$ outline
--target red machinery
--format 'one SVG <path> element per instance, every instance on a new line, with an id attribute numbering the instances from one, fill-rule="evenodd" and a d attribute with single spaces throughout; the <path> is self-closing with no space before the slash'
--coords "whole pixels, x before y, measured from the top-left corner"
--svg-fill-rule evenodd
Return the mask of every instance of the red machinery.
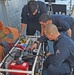
<path id="1" fill-rule="evenodd" d="M 28 62 L 24 62 L 20 64 L 16 64 L 15 62 L 11 62 L 8 66 L 9 69 L 15 70 L 19 70 L 28 71 L 29 69 L 29 63 Z M 17 75 L 26 75 L 28 74 L 22 73 L 14 72 L 10 72 L 10 74 Z"/>

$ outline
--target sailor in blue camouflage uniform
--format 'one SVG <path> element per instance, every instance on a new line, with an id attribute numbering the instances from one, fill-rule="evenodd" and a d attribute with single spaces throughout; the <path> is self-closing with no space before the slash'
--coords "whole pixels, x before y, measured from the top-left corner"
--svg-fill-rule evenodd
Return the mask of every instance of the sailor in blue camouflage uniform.
<path id="1" fill-rule="evenodd" d="M 51 25 L 48 24 L 45 28 L 45 34 L 48 39 L 55 42 L 53 44 L 54 50 L 54 54 L 49 53 L 49 55 L 45 61 L 44 60 L 43 68 L 44 66 L 43 71 L 42 75 L 70 75 L 71 71 L 71 69 L 74 65 L 74 43 L 72 39 L 67 36 L 64 35 L 59 33 L 58 29 L 57 28 L 54 24 L 49 24 Z"/>
<path id="2" fill-rule="evenodd" d="M 43 27 L 44 27 L 48 24 L 55 24 L 57 27 L 59 31 L 60 32 L 64 32 L 62 33 L 66 32 L 67 32 L 67 33 L 71 38 L 72 36 L 73 41 L 74 39 L 74 28 L 73 30 L 74 26 L 74 18 L 71 17 L 67 15 L 57 14 L 50 15 L 50 16 L 45 13 L 44 13 L 40 16 L 39 21 L 42 26 L 43 26 L 42 29 L 43 31 Z"/>
<path id="3" fill-rule="evenodd" d="M 20 35 L 23 33 L 25 28 L 27 27 L 26 34 L 29 35 L 34 35 L 36 31 L 37 30 L 41 32 L 41 26 L 39 22 L 39 16 L 40 18 L 41 14 L 46 13 L 46 7 L 45 3 L 40 1 L 36 1 L 32 0 L 33 1 L 29 1 L 28 4 L 23 7 L 21 17 L 21 30 Z"/>
<path id="4" fill-rule="evenodd" d="M 45 13 L 44 13 L 40 16 L 39 21 L 40 23 L 42 28 L 41 29 L 41 35 L 44 35 L 44 31 L 43 31 L 47 24 L 52 24 L 52 23 L 56 25 L 60 33 L 63 34 L 67 35 L 73 39 L 74 41 L 74 28 L 73 30 L 74 26 L 74 18 L 71 17 L 67 15 L 63 15 L 57 14 L 50 15 L 50 16 Z M 42 42 L 40 43 L 46 42 L 44 43 L 48 42 L 49 44 L 47 46 L 52 53 L 54 53 L 53 50 L 53 42 L 49 41 L 45 41 L 46 39 L 46 37 L 44 36 L 40 36 L 42 37 L 38 38 L 37 42 Z M 45 51 L 46 53 L 45 54 L 49 55 L 47 54 L 48 52 L 49 51 L 46 49 L 44 49 L 48 51 Z M 36 47 L 36 42 L 35 44 L 31 47 Z M 56 34 L 55 33 L 55 35 L 56 35 Z"/>

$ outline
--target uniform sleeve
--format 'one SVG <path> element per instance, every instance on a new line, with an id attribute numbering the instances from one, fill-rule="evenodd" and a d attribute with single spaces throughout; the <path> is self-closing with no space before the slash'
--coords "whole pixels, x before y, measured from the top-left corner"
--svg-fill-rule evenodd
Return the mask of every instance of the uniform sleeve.
<path id="1" fill-rule="evenodd" d="M 40 2 L 40 6 L 41 14 L 44 13 L 46 13 L 47 9 L 46 11 L 46 5 L 43 1 L 41 4 Z"/>
<path id="2" fill-rule="evenodd" d="M 22 10 L 21 19 L 21 23 L 23 23 L 27 24 L 28 22 L 27 10 L 27 7 L 25 5 Z"/>
<path id="3" fill-rule="evenodd" d="M 52 64 L 56 66 L 59 66 L 68 58 L 69 54 L 69 49 L 68 51 L 67 46 L 66 48 L 64 43 L 64 45 L 62 44 L 58 45 L 58 47 L 56 53 L 54 55 L 50 55 L 47 59 L 48 59 L 47 62 Z"/>
<path id="4" fill-rule="evenodd" d="M 39 41 L 41 43 L 46 42 L 48 39 L 44 36 L 46 35 L 42 36 L 36 40 Z"/>
<path id="5" fill-rule="evenodd" d="M 67 31 L 70 27 L 70 26 L 67 21 L 66 21 L 62 19 L 61 19 L 59 20 L 58 21 L 59 25 L 61 26 L 63 31 Z M 59 28 L 59 30 L 60 30 L 60 29 Z"/>

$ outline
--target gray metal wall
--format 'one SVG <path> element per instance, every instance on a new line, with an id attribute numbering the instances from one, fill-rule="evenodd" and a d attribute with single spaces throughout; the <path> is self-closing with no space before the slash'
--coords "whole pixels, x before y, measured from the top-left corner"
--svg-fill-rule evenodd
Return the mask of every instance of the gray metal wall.
<path id="1" fill-rule="evenodd" d="M 20 21 L 21 17 L 21 12 L 24 5 L 27 4 L 27 0 L 0 0 L 0 20 L 2 20 L 5 26 L 11 26 L 19 29 L 20 31 L 20 25 L 21 19 Z"/>

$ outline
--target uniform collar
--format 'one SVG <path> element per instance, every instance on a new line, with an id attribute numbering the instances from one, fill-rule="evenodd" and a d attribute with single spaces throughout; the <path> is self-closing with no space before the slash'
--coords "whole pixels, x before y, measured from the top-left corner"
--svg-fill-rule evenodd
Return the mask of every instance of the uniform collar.
<path id="1" fill-rule="evenodd" d="M 62 37 L 62 35 L 59 35 L 55 42 L 58 42 Z"/>
<path id="2" fill-rule="evenodd" d="M 30 12 L 26 14 L 29 16 L 30 15 L 35 16 Z M 40 12 L 40 10 L 37 10 L 39 11 L 35 14 L 39 14 Z"/>

